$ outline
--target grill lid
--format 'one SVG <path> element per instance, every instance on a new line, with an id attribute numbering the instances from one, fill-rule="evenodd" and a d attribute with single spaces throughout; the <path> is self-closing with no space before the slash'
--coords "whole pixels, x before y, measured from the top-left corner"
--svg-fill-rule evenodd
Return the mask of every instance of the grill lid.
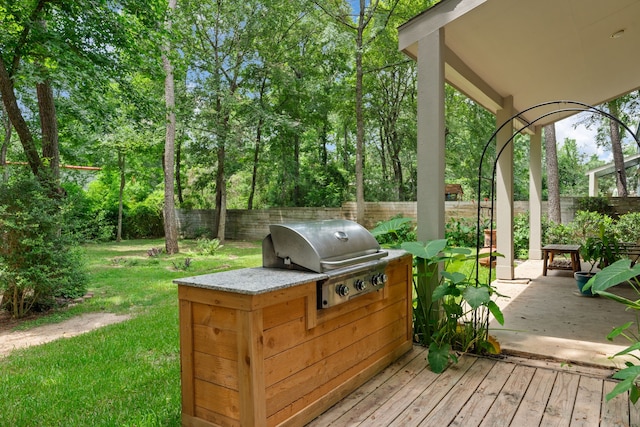
<path id="1" fill-rule="evenodd" d="M 335 219 L 329 220 L 269 225 L 271 234 L 263 240 L 263 267 L 284 267 L 295 268 L 299 266 L 315 272 L 319 272 L 346 267 L 386 257 L 388 252 L 380 250 L 380 246 L 372 234 L 359 224 L 352 221 Z"/>

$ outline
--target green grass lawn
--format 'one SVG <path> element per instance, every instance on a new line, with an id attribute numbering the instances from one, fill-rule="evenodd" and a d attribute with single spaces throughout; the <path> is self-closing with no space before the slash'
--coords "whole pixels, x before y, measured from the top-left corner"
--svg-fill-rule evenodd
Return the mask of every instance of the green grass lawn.
<path id="1" fill-rule="evenodd" d="M 149 249 L 163 247 L 163 240 L 139 240 L 119 243 L 86 245 L 86 261 L 90 276 L 89 291 L 95 295 L 84 303 L 69 309 L 22 324 L 20 328 L 29 328 L 45 322 L 59 321 L 84 312 L 104 311 L 134 315 L 131 320 L 101 328 L 83 335 L 13 352 L 0 361 L 0 426 L 180 426 L 180 378 L 177 286 L 171 282 L 176 278 L 261 265 L 261 249 L 259 243 L 243 244 L 229 243 L 212 256 L 200 256 L 195 253 L 195 242 L 182 241 L 180 254 L 171 256 L 162 255 L 151 257 L 146 254 Z M 186 258 L 190 259 L 189 267 L 185 270 Z"/>

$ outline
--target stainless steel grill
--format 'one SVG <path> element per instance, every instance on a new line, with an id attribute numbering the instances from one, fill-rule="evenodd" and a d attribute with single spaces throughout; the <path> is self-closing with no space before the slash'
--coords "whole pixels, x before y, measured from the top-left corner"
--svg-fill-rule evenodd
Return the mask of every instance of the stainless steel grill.
<path id="1" fill-rule="evenodd" d="M 385 272 L 387 261 L 382 259 L 389 254 L 382 250 L 374 237 L 362 226 L 354 222 L 346 220 L 326 220 L 318 221 L 270 225 L 270 234 L 263 240 L 263 267 L 297 269 L 327 274 L 328 278 L 318 283 L 318 308 L 326 308 L 346 302 L 355 297 L 383 289 L 387 279 Z"/>

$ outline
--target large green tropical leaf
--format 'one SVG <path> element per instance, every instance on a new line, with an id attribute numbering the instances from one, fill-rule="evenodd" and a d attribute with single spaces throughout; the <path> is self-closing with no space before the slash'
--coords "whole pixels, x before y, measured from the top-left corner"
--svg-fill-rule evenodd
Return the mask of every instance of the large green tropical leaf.
<path id="1" fill-rule="evenodd" d="M 631 280 L 640 275 L 640 264 L 636 264 L 632 268 L 630 259 L 622 259 L 606 267 L 587 282 L 585 289 L 591 288 L 592 292 L 597 293 L 607 290 L 611 287 Z"/>
<path id="2" fill-rule="evenodd" d="M 460 294 L 458 289 L 454 286 L 451 286 L 447 283 L 442 283 L 433 290 L 432 297 L 433 301 L 437 301 L 444 297 L 448 295 L 458 296 Z"/>
<path id="3" fill-rule="evenodd" d="M 377 236 L 388 234 L 397 234 L 400 229 L 406 224 L 413 221 L 411 218 L 406 218 L 394 218 L 388 221 L 383 222 L 370 231 L 372 235 Z"/>
<path id="4" fill-rule="evenodd" d="M 497 304 L 493 301 L 489 301 L 488 306 L 489 309 L 491 313 L 494 317 L 499 323 L 500 325 L 504 325 L 504 316 L 501 310 Z"/>
<path id="5" fill-rule="evenodd" d="M 451 348 L 448 343 L 439 344 L 434 342 L 432 342 L 429 346 L 428 360 L 431 370 L 436 373 L 441 373 L 445 370 L 448 365 Z"/>
<path id="6" fill-rule="evenodd" d="M 467 280 L 467 276 L 464 274 L 460 272 L 450 272 L 444 271 L 440 273 L 444 278 L 448 280 L 454 284 L 459 284 L 464 282 Z"/>
<path id="7" fill-rule="evenodd" d="M 430 260 L 438 256 L 438 255 L 447 245 L 447 239 L 441 239 L 439 240 L 434 240 L 426 242 L 426 244 L 421 242 L 406 242 L 402 243 L 401 248 L 410 253 L 416 257 Z"/>
<path id="8" fill-rule="evenodd" d="M 488 289 L 485 287 L 475 287 L 471 286 L 466 288 L 463 294 L 463 298 L 467 301 L 472 308 L 475 309 L 490 302 L 490 295 Z"/>
<path id="9" fill-rule="evenodd" d="M 636 381 L 640 374 L 640 366 L 632 365 L 615 373 L 612 378 L 624 380 L 617 384 L 611 392 L 606 395 L 606 399 L 610 400 L 616 396 L 630 390 L 629 398 L 631 402 L 635 404 L 640 396 L 640 391 L 636 385 Z"/>
<path id="10" fill-rule="evenodd" d="M 637 310 L 640 310 L 640 301 L 633 301 L 618 295 L 605 291 L 598 291 L 597 294 L 613 300 L 621 303 L 625 305 L 629 308 Z"/>

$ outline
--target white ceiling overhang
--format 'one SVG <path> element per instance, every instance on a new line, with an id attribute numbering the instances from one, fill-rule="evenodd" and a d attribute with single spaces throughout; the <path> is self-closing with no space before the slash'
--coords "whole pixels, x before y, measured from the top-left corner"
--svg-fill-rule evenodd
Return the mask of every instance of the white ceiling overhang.
<path id="1" fill-rule="evenodd" d="M 575 101 L 589 105 L 598 105 L 640 88 L 640 0 L 443 0 L 435 6 L 412 19 L 399 28 L 399 48 L 413 58 L 417 58 L 418 42 L 432 32 L 444 29 L 445 51 L 445 78 L 447 82 L 493 113 L 502 107 L 504 98 L 512 95 L 515 112 L 521 112 L 524 120 L 537 125 L 552 123 L 576 112 L 571 111 L 545 116 L 547 112 L 563 108 L 581 108 L 566 104 L 554 104 L 523 112 L 536 105 L 557 100 Z"/>

